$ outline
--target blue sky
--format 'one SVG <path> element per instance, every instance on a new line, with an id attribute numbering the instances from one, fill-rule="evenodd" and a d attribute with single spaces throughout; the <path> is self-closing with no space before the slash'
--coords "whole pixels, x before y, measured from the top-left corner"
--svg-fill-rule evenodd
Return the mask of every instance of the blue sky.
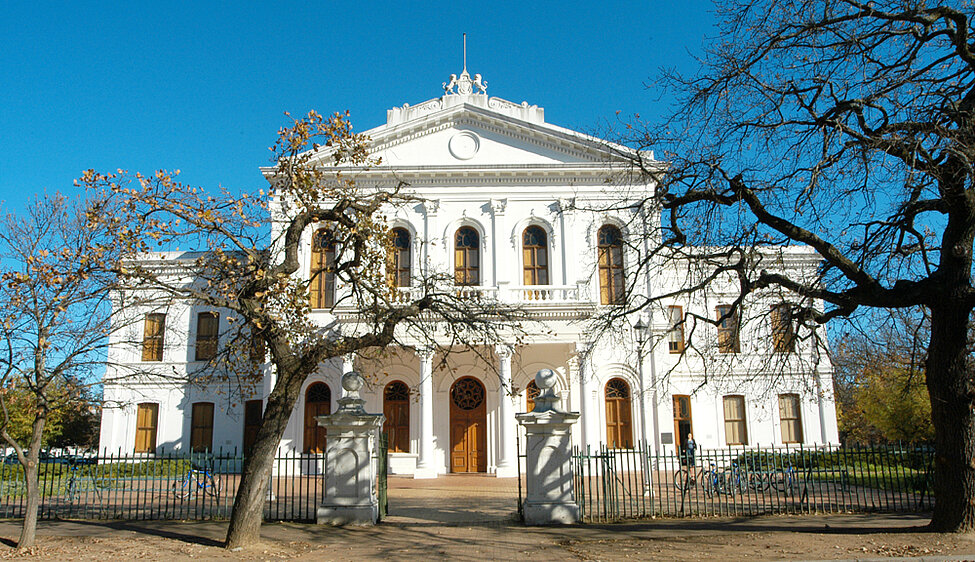
<path id="1" fill-rule="evenodd" d="M 47 190 L 72 191 L 72 181 L 86 168 L 150 172 L 159 168 L 182 170 L 183 180 L 196 185 L 250 189 L 264 186 L 257 168 L 267 163 L 275 132 L 284 122 L 283 113 L 350 111 L 357 130 L 364 130 L 384 123 L 386 108 L 438 97 L 449 74 L 461 72 L 463 32 L 468 34 L 468 70 L 488 80 L 488 94 L 519 102 L 524 100 L 544 107 L 548 122 L 589 132 L 616 120 L 616 112 L 653 117 L 667 110 L 656 89 L 646 87 L 661 66 L 694 67 L 690 53 L 699 53 L 704 35 L 714 34 L 711 2 L 691 0 L 683 2 L 492 2 L 406 3 L 402 2 L 280 3 L 81 3 L 15 2 L 5 4 L 0 31 L 0 195 L 7 209 L 18 209 L 29 195 Z"/>

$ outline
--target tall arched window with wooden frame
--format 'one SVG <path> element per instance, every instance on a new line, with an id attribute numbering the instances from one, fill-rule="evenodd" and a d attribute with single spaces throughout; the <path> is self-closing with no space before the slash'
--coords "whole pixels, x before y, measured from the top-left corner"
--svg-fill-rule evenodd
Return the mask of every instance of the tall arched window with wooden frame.
<path id="1" fill-rule="evenodd" d="M 317 423 L 317 417 L 331 414 L 331 391 L 327 384 L 320 382 L 315 382 L 308 387 L 305 394 L 304 417 L 304 430 L 303 453 L 324 454 L 326 449 L 326 429 Z"/>
<path id="2" fill-rule="evenodd" d="M 404 228 L 394 228 L 390 233 L 390 243 L 387 267 L 387 276 L 388 282 L 391 287 L 409 287 L 411 284 L 411 234 Z"/>
<path id="3" fill-rule="evenodd" d="M 383 429 L 388 434 L 388 446 L 390 452 L 397 452 L 408 453 L 410 448 L 410 437 L 409 433 L 410 417 L 410 394 L 408 386 L 400 381 L 394 381 L 385 386 L 384 393 L 383 412 L 386 418 Z"/>
<path id="4" fill-rule="evenodd" d="M 472 227 L 466 226 L 458 229 L 455 235 L 455 257 L 454 261 L 455 281 L 456 285 L 471 286 L 480 284 L 479 266 L 480 260 L 479 250 L 480 246 L 480 238 L 478 232 Z"/>
<path id="5" fill-rule="evenodd" d="M 549 285 L 549 267 L 547 235 L 541 227 L 534 225 L 526 228 L 523 232 L 522 242 L 523 248 L 523 281 L 525 286 L 538 285 Z"/>
<path id="6" fill-rule="evenodd" d="M 312 309 L 332 308 L 335 303 L 335 261 L 336 253 L 334 240 L 330 232 L 325 227 L 315 231 L 312 238 L 312 243 L 309 292 L 310 296 L 310 305 Z"/>
<path id="7" fill-rule="evenodd" d="M 600 292 L 600 303 L 605 305 L 622 303 L 624 295 L 623 242 L 621 230 L 614 225 L 604 225 L 599 230 L 597 234 L 598 268 Z"/>
<path id="8" fill-rule="evenodd" d="M 623 379 L 613 378 L 605 385 L 605 398 L 607 445 L 611 449 L 627 449 L 632 448 L 633 441 L 632 434 L 632 422 L 630 398 L 630 387 Z"/>

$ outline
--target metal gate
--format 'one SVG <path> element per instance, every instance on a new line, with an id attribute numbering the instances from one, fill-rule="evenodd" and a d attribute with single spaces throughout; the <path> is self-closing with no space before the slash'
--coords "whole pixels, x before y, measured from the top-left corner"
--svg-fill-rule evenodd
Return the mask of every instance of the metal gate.
<path id="1" fill-rule="evenodd" d="M 388 463 L 388 433 L 381 432 L 377 440 L 377 492 L 379 507 L 379 522 L 388 514 L 388 485 L 387 481 Z"/>

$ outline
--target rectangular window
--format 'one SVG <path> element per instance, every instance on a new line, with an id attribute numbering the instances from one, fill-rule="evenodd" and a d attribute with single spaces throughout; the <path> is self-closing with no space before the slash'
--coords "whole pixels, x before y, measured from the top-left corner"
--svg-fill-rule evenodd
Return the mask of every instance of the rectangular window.
<path id="1" fill-rule="evenodd" d="M 246 401 L 244 407 L 244 424 L 243 447 L 243 454 L 246 456 L 250 454 L 256 441 L 257 435 L 263 416 L 263 401 L 258 399 Z"/>
<path id="2" fill-rule="evenodd" d="M 773 343 L 773 351 L 779 353 L 790 353 L 794 351 L 795 347 L 795 335 L 794 324 L 791 305 L 787 303 L 772 306 L 771 311 L 771 319 Z"/>
<path id="3" fill-rule="evenodd" d="M 215 312 L 200 312 L 198 316 L 195 352 L 195 359 L 198 361 L 204 361 L 213 359 L 216 355 L 219 332 L 219 313 Z"/>
<path id="4" fill-rule="evenodd" d="M 143 345 L 142 350 L 142 361 L 163 361 L 163 351 L 165 324 L 166 315 L 161 313 L 146 314 L 145 320 Z"/>
<path id="5" fill-rule="evenodd" d="M 718 320 L 718 349 L 719 353 L 740 353 L 739 325 L 738 312 L 729 305 L 720 305 L 716 307 L 716 320 Z"/>
<path id="6" fill-rule="evenodd" d="M 197 402 L 192 405 L 191 432 L 191 450 L 194 452 L 203 452 L 212 450 L 213 424 L 214 404 L 207 402 Z"/>
<path id="7" fill-rule="evenodd" d="M 142 403 L 137 405 L 137 421 L 135 445 L 135 453 L 154 453 L 156 448 L 156 438 L 158 422 L 158 404 L 152 403 Z"/>
<path id="8" fill-rule="evenodd" d="M 803 443 L 800 400 L 798 394 L 784 394 L 779 396 L 779 408 L 781 427 L 782 443 Z"/>
<path id="9" fill-rule="evenodd" d="M 684 350 L 684 320 L 682 306 L 668 306 L 669 329 L 668 338 L 668 348 L 670 353 L 682 353 Z"/>
<path id="10" fill-rule="evenodd" d="M 726 443 L 727 445 L 745 445 L 748 443 L 747 434 L 744 396 L 724 396 L 723 403 Z"/>

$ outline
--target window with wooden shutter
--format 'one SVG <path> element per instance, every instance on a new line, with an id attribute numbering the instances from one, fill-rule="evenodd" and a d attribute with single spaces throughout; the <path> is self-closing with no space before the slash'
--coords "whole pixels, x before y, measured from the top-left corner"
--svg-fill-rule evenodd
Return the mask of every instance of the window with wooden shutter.
<path id="1" fill-rule="evenodd" d="M 397 228 L 392 230 L 391 235 L 391 244 L 389 251 L 387 269 L 387 277 L 389 285 L 393 287 L 409 287 L 411 284 L 411 237 L 409 232 L 403 228 Z"/>
<path id="2" fill-rule="evenodd" d="M 801 411 L 800 400 L 798 394 L 783 394 L 779 396 L 779 408 L 781 428 L 782 443 L 803 443 L 803 436 L 801 418 Z"/>
<path id="3" fill-rule="evenodd" d="M 683 353 L 685 341 L 684 339 L 684 319 L 682 306 L 668 306 L 669 331 L 668 334 L 668 348 L 670 353 Z"/>
<path id="4" fill-rule="evenodd" d="M 142 361 L 163 361 L 163 355 L 165 321 L 166 315 L 161 313 L 146 314 L 145 320 L 143 346 L 142 349 Z"/>
<path id="5" fill-rule="evenodd" d="M 724 396 L 723 403 L 725 430 L 726 444 L 731 445 L 744 445 L 748 444 L 744 397 L 739 395 L 734 396 Z"/>
<path id="6" fill-rule="evenodd" d="M 605 305 L 622 303 L 624 295 L 623 242 L 621 231 L 617 227 L 610 225 L 603 225 L 597 233 L 598 270 L 600 293 L 600 303 Z"/>
<path id="7" fill-rule="evenodd" d="M 315 231 L 312 237 L 312 243 L 309 294 L 310 298 L 310 305 L 312 309 L 323 309 L 335 307 L 335 270 L 336 251 L 334 239 L 327 229 L 322 228 Z"/>
<path id="8" fill-rule="evenodd" d="M 244 403 L 244 423 L 243 446 L 243 454 L 246 456 L 250 455 L 257 437 L 263 415 L 263 401 L 259 400 L 249 400 Z"/>
<path id="9" fill-rule="evenodd" d="M 773 351 L 780 353 L 789 353 L 794 351 L 795 347 L 795 335 L 794 322 L 791 305 L 787 303 L 772 306 L 771 311 L 771 318 L 773 345 Z"/>
<path id="10" fill-rule="evenodd" d="M 607 446 L 611 449 L 632 448 L 633 443 L 632 434 L 630 391 L 629 385 L 623 379 L 615 378 L 606 383 L 605 393 Z"/>
<path id="11" fill-rule="evenodd" d="M 203 452 L 212 450 L 213 440 L 213 428 L 214 404 L 209 402 L 198 402 L 192 404 L 191 423 L 191 450 L 194 452 Z"/>
<path id="12" fill-rule="evenodd" d="M 154 403 L 141 403 L 137 405 L 137 423 L 135 441 L 135 453 L 154 453 L 156 448 L 156 440 L 158 421 L 158 404 Z"/>
<path id="13" fill-rule="evenodd" d="M 383 409 L 386 418 L 383 429 L 388 435 L 389 452 L 401 452 L 408 453 L 410 446 L 410 435 L 409 431 L 410 419 L 410 396 L 409 389 L 406 384 L 400 381 L 390 382 L 385 388 Z"/>
<path id="14" fill-rule="evenodd" d="M 455 282 L 458 285 L 471 286 L 480 284 L 479 267 L 479 250 L 480 244 L 479 235 L 473 227 L 463 227 L 457 230 L 455 237 L 455 258 L 454 262 Z"/>
<path id="15" fill-rule="evenodd" d="M 213 359 L 216 355 L 217 351 L 219 335 L 219 313 L 215 312 L 200 312 L 197 318 L 197 326 L 195 352 L 195 359 L 198 361 L 205 361 Z"/>
<path id="16" fill-rule="evenodd" d="M 523 279 L 524 285 L 549 285 L 549 268 L 547 234 L 540 226 L 530 226 L 523 231 Z"/>
<path id="17" fill-rule="evenodd" d="M 733 309 L 731 305 L 720 305 L 716 307 L 716 319 L 718 322 L 718 349 L 719 353 L 740 353 L 739 322 L 737 310 Z"/>

